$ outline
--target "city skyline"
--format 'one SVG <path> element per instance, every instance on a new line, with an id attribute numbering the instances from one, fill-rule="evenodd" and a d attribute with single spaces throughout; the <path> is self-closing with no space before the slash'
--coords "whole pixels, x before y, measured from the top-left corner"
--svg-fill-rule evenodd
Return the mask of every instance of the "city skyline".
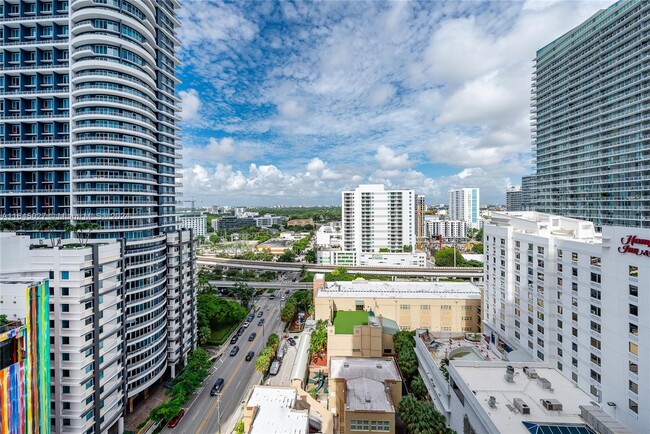
<path id="1" fill-rule="evenodd" d="M 265 3 L 254 8 L 238 4 L 184 2 L 179 12 L 182 65 L 179 70 L 183 112 L 184 194 L 203 206 L 218 203 L 252 205 L 337 204 L 339 191 L 365 183 L 384 183 L 390 188 L 415 188 L 427 195 L 427 203 L 445 203 L 450 188 L 481 187 L 485 203 L 505 203 L 505 190 L 531 172 L 530 111 L 531 76 L 535 52 L 613 2 L 562 2 L 434 3 L 422 5 L 411 3 Z"/>

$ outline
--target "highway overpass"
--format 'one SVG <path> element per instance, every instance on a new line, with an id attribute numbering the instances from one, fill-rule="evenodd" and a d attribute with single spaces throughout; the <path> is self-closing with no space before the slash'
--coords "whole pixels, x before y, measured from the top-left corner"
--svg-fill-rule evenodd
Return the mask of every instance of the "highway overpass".
<path id="1" fill-rule="evenodd" d="M 395 267 L 346 267 L 350 274 L 360 273 L 368 275 L 378 275 L 400 277 L 420 277 L 429 278 L 433 280 L 453 278 L 469 279 L 473 282 L 482 282 L 483 276 L 483 268 L 445 267 L 417 268 Z M 244 260 L 201 255 L 197 259 L 197 264 L 204 266 L 213 266 L 217 265 L 230 268 L 247 269 L 282 272 L 300 272 L 304 267 L 308 272 L 325 273 L 330 272 L 338 267 L 311 264 L 307 263 L 294 263 Z"/>
<path id="2" fill-rule="evenodd" d="M 213 286 L 219 288 L 229 288 L 233 287 L 238 283 L 243 283 L 255 289 L 293 289 L 297 290 L 302 289 L 312 289 L 313 283 L 311 282 L 296 282 L 278 281 L 264 282 L 242 281 L 213 280 L 208 282 Z"/>

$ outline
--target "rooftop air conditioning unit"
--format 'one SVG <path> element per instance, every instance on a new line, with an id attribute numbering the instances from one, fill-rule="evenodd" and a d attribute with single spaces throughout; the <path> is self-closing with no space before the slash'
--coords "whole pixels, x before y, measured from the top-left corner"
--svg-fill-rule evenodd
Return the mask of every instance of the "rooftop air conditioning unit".
<path id="1" fill-rule="evenodd" d="M 508 365 L 506 369 L 506 373 L 504 377 L 506 381 L 510 383 L 514 383 L 514 367 L 510 365 Z"/>
<path id="2" fill-rule="evenodd" d="M 523 369 L 524 373 L 526 374 L 529 379 L 537 379 L 538 377 L 538 376 L 535 369 L 525 366 Z"/>
<path id="3" fill-rule="evenodd" d="M 496 397 L 494 396 L 490 396 L 488 402 L 489 407 L 494 408 L 496 408 Z"/>
<path id="4" fill-rule="evenodd" d="M 539 386 L 543 389 L 551 389 L 551 382 L 545 378 L 541 377 L 538 377 L 537 380 Z"/>
<path id="5" fill-rule="evenodd" d="M 530 407 L 520 398 L 514 398 L 513 400 L 513 404 L 515 408 L 520 411 L 521 414 L 530 414 Z"/>
<path id="6" fill-rule="evenodd" d="M 540 401 L 544 407 L 546 409 L 550 411 L 562 411 L 563 407 L 563 406 L 558 400 L 554 399 L 540 399 Z"/>

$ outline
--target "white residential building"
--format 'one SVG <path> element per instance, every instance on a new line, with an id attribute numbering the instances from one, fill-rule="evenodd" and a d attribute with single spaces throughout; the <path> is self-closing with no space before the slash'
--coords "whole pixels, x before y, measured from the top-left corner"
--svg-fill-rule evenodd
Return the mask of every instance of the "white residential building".
<path id="1" fill-rule="evenodd" d="M 443 239 L 448 238 L 467 238 L 467 224 L 465 221 L 455 220 L 439 220 L 438 217 L 430 216 L 432 217 L 425 220 L 426 233 L 428 238 L 442 236 Z"/>
<path id="2" fill-rule="evenodd" d="M 506 192 L 506 211 L 523 211 L 522 205 L 523 199 L 523 192 L 521 186 L 511 186 Z"/>
<path id="3" fill-rule="evenodd" d="M 451 220 L 459 220 L 464 221 L 472 228 L 479 229 L 482 225 L 482 220 L 480 212 L 480 195 L 479 188 L 463 188 L 459 189 L 453 189 L 449 191 L 449 215 Z"/>
<path id="4" fill-rule="evenodd" d="M 416 193 L 412 190 L 385 190 L 383 185 L 372 184 L 360 186 L 354 190 L 342 191 L 342 218 L 343 250 L 365 253 L 388 252 L 386 253 L 413 252 L 416 247 Z"/>
<path id="5" fill-rule="evenodd" d="M 650 432 L 650 414 L 639 410 L 650 406 L 650 319 L 650 230 L 646 229 L 603 226 L 602 234 L 596 233 L 592 222 L 533 212 L 493 213 L 491 221 L 485 228 L 484 319 L 485 331 L 495 350 L 501 352 L 506 359 L 512 350 L 524 351 L 537 360 L 556 366 L 561 373 L 590 395 L 595 402 L 604 403 L 603 410 L 633 432 Z"/>
<path id="6" fill-rule="evenodd" d="M 255 218 L 256 226 L 262 228 L 267 228 L 273 226 L 273 225 L 282 226 L 284 222 L 285 218 L 281 216 L 275 216 L 270 214 L 266 214 L 263 216 L 257 217 Z"/>
<path id="7" fill-rule="evenodd" d="M 197 213 L 186 213 L 184 214 L 179 214 L 177 221 L 177 229 L 191 229 L 193 232 L 195 237 L 200 237 L 198 236 L 207 237 L 207 216 L 203 214 Z"/>
<path id="8" fill-rule="evenodd" d="M 334 247 L 338 247 L 341 245 L 342 237 L 341 227 L 336 228 L 331 225 L 324 225 L 319 227 L 316 233 L 316 246 L 326 248 Z"/>

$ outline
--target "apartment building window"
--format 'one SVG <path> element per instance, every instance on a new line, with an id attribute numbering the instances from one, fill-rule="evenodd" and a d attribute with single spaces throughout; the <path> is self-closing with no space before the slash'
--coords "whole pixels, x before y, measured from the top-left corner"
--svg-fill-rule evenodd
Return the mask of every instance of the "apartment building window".
<path id="1" fill-rule="evenodd" d="M 638 384 L 635 382 L 631 380 L 629 380 L 629 390 L 634 393 L 637 394 L 638 394 Z"/>
<path id="2" fill-rule="evenodd" d="M 449 310 L 451 309 L 451 305 L 441 305 L 441 310 Z"/>
<path id="3" fill-rule="evenodd" d="M 62 304 L 61 307 L 61 312 L 67 313 L 68 311 L 69 313 L 69 304 Z"/>
<path id="4" fill-rule="evenodd" d="M 591 346 L 599 350 L 601 349 L 601 341 L 593 337 L 592 337 L 590 342 Z"/>
<path id="5" fill-rule="evenodd" d="M 601 333 L 601 325 L 598 323 L 594 321 L 591 321 L 591 330 L 597 332 L 597 333 Z"/>
<path id="6" fill-rule="evenodd" d="M 590 391 L 593 396 L 598 397 L 599 395 L 599 390 L 596 386 L 592 385 L 590 387 Z M 599 383 L 601 382 L 599 381 L 598 381 Z"/>
<path id="7" fill-rule="evenodd" d="M 573 372 L 572 373 L 572 382 L 573 380 L 576 384 L 578 381 L 578 377 L 577 373 Z"/>
<path id="8" fill-rule="evenodd" d="M 592 353 L 591 354 L 591 362 L 595 364 L 600 367 L 601 365 L 601 358 L 598 356 Z"/>
<path id="9" fill-rule="evenodd" d="M 578 284 L 576 282 L 572 282 L 572 291 L 578 291 Z"/>
<path id="10" fill-rule="evenodd" d="M 544 247 L 538 246 L 537 250 L 538 254 L 544 254 Z"/>
<path id="11" fill-rule="evenodd" d="M 558 249 L 557 252 L 557 254 L 556 254 L 558 258 L 562 258 L 563 256 L 563 251 L 560 249 Z"/>
<path id="12" fill-rule="evenodd" d="M 638 346 L 637 344 L 633 342 L 629 342 L 629 352 L 635 355 L 636 356 L 638 356 Z"/>
<path id="13" fill-rule="evenodd" d="M 562 371 L 563 370 L 563 366 L 562 363 L 558 361 L 557 364 L 557 366 L 558 370 Z"/>
<path id="14" fill-rule="evenodd" d="M 638 336 L 638 325 L 637 325 L 633 323 L 629 323 L 629 333 L 635 336 Z"/>
<path id="15" fill-rule="evenodd" d="M 629 409 L 636 414 L 638 414 L 638 410 L 639 410 L 637 402 L 631 399 L 629 399 Z"/>
<path id="16" fill-rule="evenodd" d="M 520 247 L 520 241 L 515 241 L 515 247 L 518 248 Z"/>
<path id="17" fill-rule="evenodd" d="M 593 298 L 597 300 L 601 300 L 601 291 L 591 288 L 591 298 Z"/>
<path id="18" fill-rule="evenodd" d="M 636 266 L 629 266 L 629 276 L 632 277 L 638 277 L 638 267 Z"/>
<path id="19" fill-rule="evenodd" d="M 578 253 L 574 252 L 572 252 L 572 260 L 573 262 L 577 262 L 578 260 Z"/>
<path id="20" fill-rule="evenodd" d="M 591 371 L 590 369 L 590 375 L 592 379 L 599 383 L 601 382 L 601 375 L 592 369 Z"/>
<path id="21" fill-rule="evenodd" d="M 577 267 L 572 267 L 572 276 L 577 277 L 578 275 L 578 271 Z"/>
<path id="22" fill-rule="evenodd" d="M 368 421 L 354 420 L 350 420 L 350 428 L 351 430 L 360 431 L 368 431 L 369 429 L 369 423 Z"/>
<path id="23" fill-rule="evenodd" d="M 557 266 L 557 270 L 558 272 L 562 272 L 563 270 L 563 265 L 560 263 L 558 263 Z"/>
<path id="24" fill-rule="evenodd" d="M 601 275 L 598 273 L 591 272 L 590 280 L 592 282 L 600 284 L 601 282 Z"/>
<path id="25" fill-rule="evenodd" d="M 563 341 L 563 335 L 559 333 L 557 335 L 557 339 L 559 343 L 562 343 Z"/>
<path id="26" fill-rule="evenodd" d="M 633 304 L 629 304 L 629 314 L 634 316 L 638 316 L 638 306 Z"/>
<path id="27" fill-rule="evenodd" d="M 635 374 L 638 374 L 638 364 L 632 361 L 629 361 L 629 371 Z"/>
<path id="28" fill-rule="evenodd" d="M 430 305 L 421 305 L 420 308 L 422 310 L 430 310 Z"/>
<path id="29" fill-rule="evenodd" d="M 600 267 L 601 265 L 601 258 L 599 257 L 591 256 L 590 258 L 590 262 L 592 266 Z"/>
<path id="30" fill-rule="evenodd" d="M 577 367 L 578 365 L 578 360 L 574 357 L 572 357 L 572 366 Z"/>
<path id="31" fill-rule="evenodd" d="M 592 315 L 595 315 L 599 317 L 601 316 L 601 308 L 597 306 L 591 305 L 590 307 L 590 311 Z"/>
<path id="32" fill-rule="evenodd" d="M 557 321 L 557 325 L 559 329 L 562 329 L 563 328 L 563 324 L 562 320 L 558 319 Z"/>
<path id="33" fill-rule="evenodd" d="M 410 309 L 410 305 L 400 305 L 400 309 L 403 310 L 408 310 Z"/>
<path id="34" fill-rule="evenodd" d="M 557 354 L 560 358 L 561 357 L 563 356 L 563 352 L 562 348 L 557 348 Z"/>
<path id="35" fill-rule="evenodd" d="M 629 295 L 636 297 L 638 297 L 638 286 L 634 285 L 629 285 Z"/>

